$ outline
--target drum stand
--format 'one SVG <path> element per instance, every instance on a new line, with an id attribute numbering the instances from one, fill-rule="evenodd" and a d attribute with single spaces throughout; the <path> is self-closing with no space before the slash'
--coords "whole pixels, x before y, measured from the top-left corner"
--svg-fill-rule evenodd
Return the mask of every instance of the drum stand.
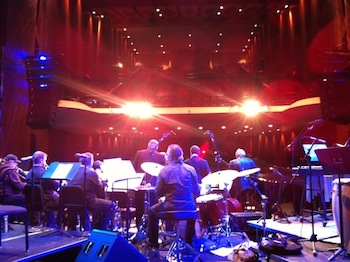
<path id="1" fill-rule="evenodd" d="M 257 224 L 258 223 L 262 220 L 261 219 L 263 220 L 262 224 L 263 228 L 263 237 L 267 236 L 266 235 L 266 224 L 267 208 L 267 204 L 268 200 L 267 196 L 262 193 L 250 176 L 247 176 L 246 179 L 250 184 L 258 193 L 261 199 L 262 215 L 262 217 L 261 218 L 257 220 Z"/>
<path id="2" fill-rule="evenodd" d="M 147 237 L 148 233 L 148 226 L 149 224 L 148 213 L 150 206 L 150 191 L 148 190 L 146 190 L 144 198 L 144 213 L 141 219 L 141 221 L 138 230 L 138 234 L 141 234 Z"/>
<path id="3" fill-rule="evenodd" d="M 280 183 L 277 184 L 279 184 L 277 200 L 273 205 L 271 208 L 273 219 L 273 221 L 280 221 L 285 218 L 288 224 L 292 223 L 288 220 L 288 217 L 284 210 L 283 209 L 280 204 L 280 201 L 282 197 L 282 191 L 284 187 L 283 187 L 285 180 L 284 181 L 283 176 L 277 169 L 273 169 L 273 172 L 277 174 L 281 177 Z M 282 214 L 283 216 L 283 218 L 279 218 L 277 219 L 278 214 Z"/>
<path id="4" fill-rule="evenodd" d="M 230 226 L 230 216 L 228 213 L 228 198 L 230 198 L 230 195 L 227 187 L 228 185 L 228 183 L 224 183 L 224 200 L 225 210 L 224 217 L 222 222 L 219 226 L 218 228 L 219 230 L 217 236 L 217 237 L 222 233 L 226 234 L 225 235 L 225 239 L 227 240 L 227 245 L 230 245 L 228 246 L 233 247 L 233 245 L 229 238 L 232 232 L 232 230 Z M 245 235 L 234 221 L 233 222 L 235 227 L 242 235 L 242 239 L 246 238 L 245 237 Z M 218 247 L 219 242 L 220 244 L 221 239 L 217 238 L 216 241 L 216 246 Z"/>

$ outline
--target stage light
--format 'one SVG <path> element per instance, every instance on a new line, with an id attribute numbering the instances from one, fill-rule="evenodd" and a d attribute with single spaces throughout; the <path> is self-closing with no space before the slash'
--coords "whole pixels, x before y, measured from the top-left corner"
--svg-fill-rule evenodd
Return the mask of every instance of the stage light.
<path id="1" fill-rule="evenodd" d="M 154 114 L 154 110 L 151 104 L 144 102 L 128 102 L 121 108 L 121 112 L 131 117 L 139 118 L 144 119 L 149 118 Z"/>
<path id="2" fill-rule="evenodd" d="M 265 107 L 262 107 L 258 101 L 254 100 L 246 100 L 242 106 L 240 111 L 246 115 L 247 116 L 251 117 L 255 116 L 264 111 L 265 111 Z"/>

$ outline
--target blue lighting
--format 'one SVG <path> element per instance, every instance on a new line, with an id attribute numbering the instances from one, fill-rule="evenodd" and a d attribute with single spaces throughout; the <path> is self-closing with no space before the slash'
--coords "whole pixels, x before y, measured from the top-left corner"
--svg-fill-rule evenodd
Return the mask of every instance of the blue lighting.
<path id="1" fill-rule="evenodd" d="M 48 85 L 49 84 L 43 83 L 38 86 L 41 88 L 46 88 Z"/>
<path id="2" fill-rule="evenodd" d="M 48 60 L 47 59 L 47 57 L 43 55 L 42 54 L 39 58 L 39 60 L 44 61 Z"/>

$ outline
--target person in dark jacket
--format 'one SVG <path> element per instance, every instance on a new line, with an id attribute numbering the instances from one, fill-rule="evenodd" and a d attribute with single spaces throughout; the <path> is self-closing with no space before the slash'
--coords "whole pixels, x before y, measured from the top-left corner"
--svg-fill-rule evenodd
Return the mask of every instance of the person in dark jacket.
<path id="1" fill-rule="evenodd" d="M 165 197 L 164 202 L 159 202 L 152 206 L 149 211 L 149 221 L 148 242 L 152 247 L 157 248 L 159 247 L 158 242 L 158 213 L 164 211 L 188 210 L 189 211 L 196 210 L 196 204 L 195 199 L 200 193 L 200 187 L 197 178 L 197 174 L 194 168 L 187 164 L 183 163 L 183 150 L 178 144 L 170 144 L 166 153 L 167 160 L 170 162 L 160 172 L 157 178 L 156 191 L 157 200 L 161 197 Z M 195 220 L 187 222 L 187 227 L 185 239 L 187 243 L 192 244 L 192 239 L 195 232 L 194 226 Z"/>

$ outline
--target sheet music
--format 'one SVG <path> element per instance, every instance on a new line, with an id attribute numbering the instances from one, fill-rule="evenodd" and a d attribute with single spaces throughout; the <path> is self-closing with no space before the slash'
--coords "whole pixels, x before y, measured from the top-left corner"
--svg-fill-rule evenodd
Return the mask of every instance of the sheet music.
<path id="1" fill-rule="evenodd" d="M 144 173 L 137 174 L 130 160 L 123 160 L 120 158 L 115 158 L 111 159 L 103 159 L 103 175 L 108 182 L 106 192 L 112 192 L 114 188 L 123 189 L 133 189 L 138 186 L 140 186 L 144 175 Z M 124 181 L 116 182 L 115 181 L 121 180 L 125 179 Z"/>
<path id="2" fill-rule="evenodd" d="M 65 163 L 57 162 L 53 162 L 45 172 L 42 178 L 48 179 L 61 180 L 70 180 L 74 177 L 80 166 L 80 162 L 63 162 Z"/>
<path id="3" fill-rule="evenodd" d="M 74 166 L 73 163 L 60 163 L 56 168 L 52 174 L 51 177 L 51 179 L 57 179 L 59 180 L 66 179 L 67 174 L 68 174 L 73 167 Z"/>

